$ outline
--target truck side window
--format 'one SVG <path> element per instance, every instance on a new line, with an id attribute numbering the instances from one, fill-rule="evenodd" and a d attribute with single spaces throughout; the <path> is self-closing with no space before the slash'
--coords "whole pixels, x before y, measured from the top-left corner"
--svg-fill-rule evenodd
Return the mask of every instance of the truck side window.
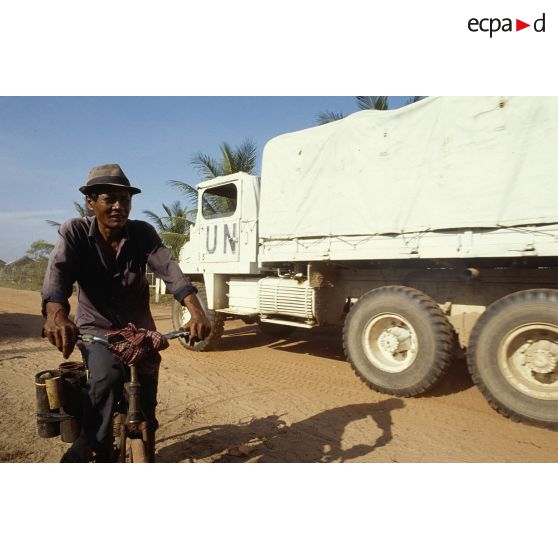
<path id="1" fill-rule="evenodd" d="M 203 194 L 202 199 L 202 216 L 207 219 L 212 219 L 231 216 L 235 213 L 237 205 L 237 190 L 236 185 L 231 183 L 206 190 Z"/>

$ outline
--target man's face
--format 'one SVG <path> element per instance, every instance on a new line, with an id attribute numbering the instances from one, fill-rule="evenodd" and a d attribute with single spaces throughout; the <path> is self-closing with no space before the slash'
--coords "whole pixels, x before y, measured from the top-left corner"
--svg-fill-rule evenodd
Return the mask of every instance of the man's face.
<path id="1" fill-rule="evenodd" d="M 131 208 L 131 195 L 128 191 L 112 190 L 106 190 L 99 193 L 96 201 L 87 196 L 87 203 L 94 213 L 98 223 L 103 226 L 109 229 L 120 229 L 124 227 L 128 219 Z"/>

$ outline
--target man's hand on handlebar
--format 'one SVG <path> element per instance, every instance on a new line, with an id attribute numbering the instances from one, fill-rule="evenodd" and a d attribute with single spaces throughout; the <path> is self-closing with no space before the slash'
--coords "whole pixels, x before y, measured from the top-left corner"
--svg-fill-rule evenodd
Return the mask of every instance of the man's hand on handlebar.
<path id="1" fill-rule="evenodd" d="M 189 294 L 183 301 L 191 316 L 190 320 L 183 326 L 180 329 L 184 331 L 188 331 L 190 335 L 190 343 L 193 344 L 206 338 L 209 334 L 211 330 L 211 326 L 197 297 L 195 294 Z"/>
<path id="2" fill-rule="evenodd" d="M 65 307 L 62 304 L 51 302 L 46 303 L 46 313 L 47 315 L 45 324 L 43 328 L 43 336 L 45 337 L 63 353 L 63 358 L 68 358 L 72 352 L 77 341 L 78 329 L 76 325 L 68 317 Z"/>

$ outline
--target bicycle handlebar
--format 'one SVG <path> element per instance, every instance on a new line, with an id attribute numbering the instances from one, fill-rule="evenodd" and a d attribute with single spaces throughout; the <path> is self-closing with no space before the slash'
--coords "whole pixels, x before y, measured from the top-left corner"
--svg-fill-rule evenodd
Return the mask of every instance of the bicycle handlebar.
<path id="1" fill-rule="evenodd" d="M 83 342 L 90 343 L 98 343 L 108 347 L 111 343 L 106 338 L 87 333 L 78 334 L 77 339 Z M 189 332 L 177 330 L 167 333 L 162 336 L 169 340 L 170 340 L 182 337 L 188 339 L 190 335 Z"/>
<path id="2" fill-rule="evenodd" d="M 168 332 L 168 333 L 162 335 L 168 340 L 170 340 L 178 338 L 183 337 L 187 340 L 190 336 L 190 332 L 186 331 L 177 330 L 177 331 Z"/>

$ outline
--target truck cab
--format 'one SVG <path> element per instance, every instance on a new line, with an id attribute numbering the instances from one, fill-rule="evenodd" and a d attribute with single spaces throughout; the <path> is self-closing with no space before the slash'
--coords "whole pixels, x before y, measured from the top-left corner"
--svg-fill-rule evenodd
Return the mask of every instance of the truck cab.
<path id="1" fill-rule="evenodd" d="M 190 232 L 190 241 L 185 244 L 180 254 L 180 264 L 184 274 L 193 275 L 219 273 L 222 274 L 251 274 L 257 272 L 258 217 L 260 186 L 260 178 L 241 172 L 231 175 L 217 178 L 201 183 L 198 187 L 198 211 L 195 225 Z"/>
<path id="2" fill-rule="evenodd" d="M 204 302 L 209 310 L 222 310 L 230 307 L 227 281 L 232 276 L 259 275 L 258 262 L 258 218 L 260 194 L 260 178 L 243 172 L 239 172 L 228 176 L 211 179 L 198 185 L 198 209 L 195 227 L 191 228 L 190 239 L 183 247 L 180 254 L 180 266 L 183 272 L 194 280 L 203 283 L 204 295 Z M 252 308 L 249 313 L 255 313 Z"/>

